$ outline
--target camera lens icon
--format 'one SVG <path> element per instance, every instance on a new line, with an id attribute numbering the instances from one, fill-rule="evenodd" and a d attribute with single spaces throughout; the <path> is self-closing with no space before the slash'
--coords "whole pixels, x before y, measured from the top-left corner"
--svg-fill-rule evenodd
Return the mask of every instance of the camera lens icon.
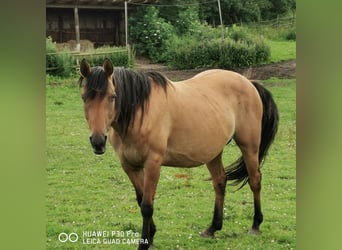
<path id="1" fill-rule="evenodd" d="M 78 234 L 74 233 L 72 233 L 68 234 L 63 232 L 58 235 L 58 240 L 63 243 L 67 242 L 68 241 L 73 243 L 78 241 Z"/>

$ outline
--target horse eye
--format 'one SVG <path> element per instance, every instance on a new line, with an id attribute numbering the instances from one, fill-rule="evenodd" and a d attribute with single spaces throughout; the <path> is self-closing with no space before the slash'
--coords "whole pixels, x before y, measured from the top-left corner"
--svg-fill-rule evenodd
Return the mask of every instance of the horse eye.
<path id="1" fill-rule="evenodd" d="M 110 101 L 114 101 L 116 97 L 116 94 L 114 94 L 110 96 Z"/>

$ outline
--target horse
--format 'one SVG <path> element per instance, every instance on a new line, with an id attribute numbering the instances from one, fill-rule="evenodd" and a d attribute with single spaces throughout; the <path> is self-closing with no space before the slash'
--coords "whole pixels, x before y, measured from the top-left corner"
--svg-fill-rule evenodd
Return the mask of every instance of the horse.
<path id="1" fill-rule="evenodd" d="M 108 138 L 119 159 L 123 169 L 134 186 L 137 202 L 140 208 L 142 217 L 142 232 L 138 249 L 148 249 L 153 243 L 156 228 L 153 218 L 153 210 L 154 199 L 160 175 L 161 166 L 167 166 L 187 168 L 206 164 L 210 174 L 215 193 L 214 211 L 211 225 L 200 234 L 205 237 L 214 237 L 215 232 L 222 229 L 224 197 L 227 181 L 232 181 L 232 185 L 241 185 L 240 189 L 248 182 L 254 198 L 254 211 L 253 224 L 248 233 L 256 234 L 260 232 L 259 227 L 263 220 L 260 197 L 261 185 L 261 174 L 260 167 L 277 132 L 279 117 L 277 107 L 271 93 L 262 85 L 232 71 L 217 69 L 206 70 L 185 81 L 173 82 L 158 72 L 139 72 L 120 67 L 114 67 L 109 59 L 105 59 L 102 66 L 91 67 L 84 58 L 80 64 L 80 80 L 81 96 L 84 103 L 84 112 L 90 131 L 90 143 L 95 154 L 103 154 L 106 149 L 106 142 Z M 222 157 L 223 149 L 231 140 L 235 141 L 242 154 L 237 160 L 227 167 L 223 168 Z"/>

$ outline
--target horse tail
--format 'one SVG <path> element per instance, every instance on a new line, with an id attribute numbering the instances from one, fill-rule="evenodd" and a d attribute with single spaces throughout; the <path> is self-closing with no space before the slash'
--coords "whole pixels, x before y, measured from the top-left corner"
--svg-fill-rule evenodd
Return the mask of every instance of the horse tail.
<path id="1" fill-rule="evenodd" d="M 278 109 L 274 100 L 271 93 L 264 87 L 256 81 L 251 81 L 257 90 L 261 98 L 263 105 L 262 129 L 261 134 L 261 142 L 259 148 L 259 166 L 261 166 L 269 148 L 273 141 L 277 132 L 279 119 Z M 242 156 L 239 158 L 225 169 L 226 179 L 235 181 L 231 185 L 237 185 L 242 182 L 242 183 L 238 190 L 242 188 L 248 181 L 248 174 L 247 169 Z"/>

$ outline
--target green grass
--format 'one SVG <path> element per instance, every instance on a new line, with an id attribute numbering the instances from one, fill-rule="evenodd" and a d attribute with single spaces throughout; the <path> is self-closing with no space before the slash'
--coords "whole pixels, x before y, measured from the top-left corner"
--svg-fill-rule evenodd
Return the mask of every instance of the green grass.
<path id="1" fill-rule="evenodd" d="M 161 176 L 155 200 L 154 218 L 158 230 L 155 237 L 155 249 L 296 249 L 296 115 L 295 106 L 296 80 L 270 79 L 264 83 L 272 92 L 279 108 L 280 116 L 279 132 L 262 168 L 263 176 L 262 203 L 264 218 L 260 236 L 249 236 L 247 232 L 252 222 L 253 211 L 252 194 L 247 186 L 235 193 L 233 187 L 228 187 L 225 203 L 223 229 L 217 233 L 214 239 L 200 238 L 199 233 L 209 225 L 212 218 L 214 203 L 214 193 L 211 182 L 205 180 L 209 175 L 205 166 L 191 169 L 169 168 L 162 168 Z M 84 118 L 80 92 L 74 80 L 68 84 L 46 86 L 46 146 L 47 160 L 46 225 L 46 249 L 135 249 L 136 245 L 121 244 L 115 245 L 93 244 L 84 244 L 82 233 L 88 231 L 107 231 L 110 235 L 112 231 L 123 231 L 124 237 L 119 239 L 131 239 L 125 231 L 130 230 L 140 235 L 141 223 L 141 215 L 135 200 L 135 193 L 131 184 L 121 168 L 116 156 L 109 147 L 105 155 L 99 156 L 93 154 L 88 139 L 89 132 Z M 226 166 L 239 156 L 238 148 L 233 143 L 225 148 L 224 162 Z M 79 234 L 79 240 L 75 243 L 60 243 L 57 236 L 62 232 Z"/>
<path id="2" fill-rule="evenodd" d="M 296 32 L 296 27 L 292 26 L 279 28 L 275 28 L 268 26 L 263 26 L 258 25 L 258 26 L 245 27 L 248 34 L 252 34 L 256 36 L 261 36 L 265 38 L 266 42 L 270 47 L 271 53 L 270 57 L 266 63 L 273 63 L 296 59 L 296 40 L 287 40 L 287 36 L 291 33 L 291 34 Z"/>
<path id="3" fill-rule="evenodd" d="M 296 41 L 283 41 L 271 40 L 267 40 L 267 44 L 271 47 L 271 53 L 268 64 L 269 63 L 280 62 L 282 61 L 291 60 L 296 58 Z"/>

